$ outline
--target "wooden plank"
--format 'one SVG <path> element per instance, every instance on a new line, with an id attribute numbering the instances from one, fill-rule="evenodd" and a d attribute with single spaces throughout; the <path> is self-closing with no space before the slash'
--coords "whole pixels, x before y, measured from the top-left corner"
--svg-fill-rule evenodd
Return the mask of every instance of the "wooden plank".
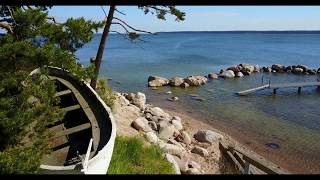
<path id="1" fill-rule="evenodd" d="M 73 92 L 69 89 L 62 91 L 56 93 L 55 96 L 56 97 L 68 94 L 69 94 Z"/>
<path id="2" fill-rule="evenodd" d="M 67 111 L 65 112 L 75 110 L 80 108 L 80 107 L 79 103 L 78 105 L 75 105 L 67 107 L 60 109 L 63 111 Z"/>
<path id="3" fill-rule="evenodd" d="M 269 87 L 269 85 L 264 85 L 259 87 L 258 87 L 242 91 L 238 92 L 237 94 L 241 95 L 245 95 L 259 91 L 265 89 Z"/>
<path id="4" fill-rule="evenodd" d="M 58 132 L 51 138 L 56 138 L 58 137 L 67 135 L 79 132 L 87 129 L 91 127 L 91 124 L 90 123 L 86 123 L 75 127 L 70 128 L 63 131 Z"/>

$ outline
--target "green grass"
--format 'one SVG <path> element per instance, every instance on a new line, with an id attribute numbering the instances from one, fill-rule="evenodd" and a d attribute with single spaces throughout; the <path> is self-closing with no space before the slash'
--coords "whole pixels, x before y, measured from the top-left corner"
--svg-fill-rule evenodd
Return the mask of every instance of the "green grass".
<path id="1" fill-rule="evenodd" d="M 148 146 L 148 147 L 144 146 L 143 140 L 138 137 L 125 137 L 117 136 L 115 142 L 115 144 L 113 152 L 113 156 L 108 170 L 108 174 L 170 174 L 174 173 L 171 163 L 165 160 L 159 147 L 155 145 Z"/>

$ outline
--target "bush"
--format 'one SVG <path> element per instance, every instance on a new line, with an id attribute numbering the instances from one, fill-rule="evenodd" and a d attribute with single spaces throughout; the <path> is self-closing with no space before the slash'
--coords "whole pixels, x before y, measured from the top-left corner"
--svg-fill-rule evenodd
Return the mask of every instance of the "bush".
<path id="1" fill-rule="evenodd" d="M 138 137 L 124 137 L 118 136 L 116 139 L 111 162 L 108 170 L 108 174 L 173 174 L 174 172 L 171 163 L 165 160 L 159 147 L 155 145 L 151 145 L 146 148 L 142 139 Z"/>
<path id="2" fill-rule="evenodd" d="M 102 79 L 98 79 L 98 81 L 96 91 L 103 100 L 111 109 L 112 111 L 115 99 L 115 97 L 112 90 L 107 84 L 107 80 Z"/>

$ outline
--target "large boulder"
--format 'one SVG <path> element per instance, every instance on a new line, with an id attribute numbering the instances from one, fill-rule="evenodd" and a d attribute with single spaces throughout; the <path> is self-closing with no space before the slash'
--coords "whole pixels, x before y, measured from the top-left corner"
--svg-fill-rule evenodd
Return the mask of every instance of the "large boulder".
<path id="1" fill-rule="evenodd" d="M 260 69 L 259 65 L 255 65 L 254 67 L 254 71 L 252 72 L 260 72 L 261 67 Z"/>
<path id="2" fill-rule="evenodd" d="M 238 77 L 243 77 L 244 76 L 242 72 L 237 72 L 235 76 Z"/>
<path id="3" fill-rule="evenodd" d="M 320 74 L 320 68 L 318 68 L 317 73 Z"/>
<path id="4" fill-rule="evenodd" d="M 300 74 L 303 73 L 303 69 L 301 68 L 295 67 L 297 68 L 295 68 L 291 71 L 296 74 Z"/>
<path id="5" fill-rule="evenodd" d="M 283 72 L 285 67 L 283 65 L 279 64 L 273 64 L 271 68 L 271 69 L 276 71 L 277 72 Z"/>
<path id="6" fill-rule="evenodd" d="M 184 84 L 184 79 L 180 77 L 173 77 L 173 78 L 169 80 L 169 84 L 172 86 L 180 86 L 183 82 Z"/>
<path id="7" fill-rule="evenodd" d="M 191 86 L 199 86 L 205 84 L 208 80 L 206 77 L 202 76 L 190 76 L 186 78 L 183 80 Z"/>
<path id="8" fill-rule="evenodd" d="M 146 134 L 145 132 L 145 137 L 149 143 L 150 142 L 152 144 L 158 144 L 160 140 L 154 132 L 147 132 Z"/>
<path id="9" fill-rule="evenodd" d="M 175 159 L 172 155 L 167 153 L 165 156 L 166 160 L 172 164 L 173 166 L 174 171 L 175 169 L 175 174 L 181 174 L 179 166 Z"/>
<path id="10" fill-rule="evenodd" d="M 209 79 L 218 79 L 218 75 L 215 73 L 209 73 L 208 76 Z"/>
<path id="11" fill-rule="evenodd" d="M 296 68 L 300 68 L 303 69 L 303 72 L 307 72 L 308 68 L 306 65 L 297 65 Z"/>
<path id="12" fill-rule="evenodd" d="M 226 78 L 234 78 L 235 76 L 234 72 L 231 70 L 226 70 L 228 71 L 224 71 L 221 75 L 221 77 Z"/>
<path id="13" fill-rule="evenodd" d="M 139 92 L 133 97 L 132 102 L 132 104 L 136 105 L 138 107 L 142 110 L 145 108 L 146 98 L 145 94 L 144 94 L 140 92 Z"/>
<path id="14" fill-rule="evenodd" d="M 148 121 L 147 119 L 143 117 L 140 117 L 138 118 L 134 121 L 132 122 L 132 126 L 136 129 L 140 131 L 149 132 L 153 131 L 152 130 L 150 126 L 148 125 Z"/>
<path id="15" fill-rule="evenodd" d="M 284 68 L 284 71 L 287 72 L 291 72 L 293 68 L 291 67 L 293 66 L 288 66 Z"/>
<path id="16" fill-rule="evenodd" d="M 207 150 L 203 148 L 196 146 L 191 150 L 191 152 L 199 155 L 203 157 L 205 157 L 209 156 L 209 154 Z"/>
<path id="17" fill-rule="evenodd" d="M 195 135 L 194 133 L 194 137 L 197 141 L 202 142 L 212 143 L 218 140 L 220 140 L 224 137 L 222 135 L 213 131 L 209 130 L 199 130 Z"/>
<path id="18" fill-rule="evenodd" d="M 168 125 L 166 126 L 160 127 L 159 134 L 159 138 L 165 141 L 167 141 L 172 137 L 173 137 L 175 130 L 174 126 L 172 125 Z"/>
<path id="19" fill-rule="evenodd" d="M 238 67 L 239 66 L 233 66 L 226 69 L 228 70 L 232 70 L 235 74 L 241 71 L 240 70 Z"/>
<path id="20" fill-rule="evenodd" d="M 240 71 L 243 72 L 250 72 L 250 73 L 254 72 L 254 68 L 255 70 L 254 66 L 247 64 L 241 64 L 239 65 L 243 67 L 244 68 Z"/>
<path id="21" fill-rule="evenodd" d="M 264 72 L 271 72 L 272 71 L 271 67 L 263 67 L 262 70 Z"/>
<path id="22" fill-rule="evenodd" d="M 168 79 L 158 76 L 149 76 L 148 81 L 148 86 L 152 87 L 156 87 L 168 85 L 169 81 Z"/>
<path id="23" fill-rule="evenodd" d="M 314 75 L 318 72 L 316 70 L 308 69 L 307 68 L 307 73 L 309 73 L 310 75 Z"/>
<path id="24" fill-rule="evenodd" d="M 172 124 L 175 128 L 175 129 L 179 130 L 179 131 L 183 129 L 183 127 L 181 121 L 176 120 L 172 120 L 171 122 Z"/>
<path id="25" fill-rule="evenodd" d="M 151 115 L 159 117 L 170 118 L 170 115 L 162 110 L 161 108 L 157 107 L 151 107 L 153 108 L 146 109 L 146 113 L 150 113 Z"/>
<path id="26" fill-rule="evenodd" d="M 186 156 L 182 155 L 181 158 L 177 157 L 178 156 L 173 156 L 173 157 L 177 163 L 181 172 L 186 172 L 188 169 L 189 160 Z"/>
<path id="27" fill-rule="evenodd" d="M 191 144 L 191 142 L 192 142 L 190 137 L 188 133 L 184 131 L 182 131 L 180 135 L 176 137 L 176 139 L 177 141 L 185 143 L 187 145 Z"/>
<path id="28" fill-rule="evenodd" d="M 185 82 L 181 84 L 180 87 L 186 88 L 190 86 L 188 83 Z"/>
<path id="29" fill-rule="evenodd" d="M 160 144 L 159 142 L 160 149 L 167 153 L 178 156 L 179 157 L 181 157 L 181 155 L 183 151 L 183 149 L 182 148 L 178 146 L 173 144 L 165 143 L 161 142 Z"/>

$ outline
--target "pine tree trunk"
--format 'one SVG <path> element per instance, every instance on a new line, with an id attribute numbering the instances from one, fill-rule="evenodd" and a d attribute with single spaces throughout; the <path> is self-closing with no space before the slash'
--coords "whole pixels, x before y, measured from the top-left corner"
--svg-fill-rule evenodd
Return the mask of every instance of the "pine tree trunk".
<path id="1" fill-rule="evenodd" d="M 105 27 L 104 28 L 100 43 L 97 53 L 96 58 L 94 62 L 95 62 L 94 76 L 91 80 L 90 86 L 94 89 L 96 89 L 96 86 L 99 73 L 101 63 L 103 54 L 105 47 L 106 42 L 109 32 L 113 17 L 115 9 L 115 5 L 110 5 L 109 13 L 108 14 Z"/>

